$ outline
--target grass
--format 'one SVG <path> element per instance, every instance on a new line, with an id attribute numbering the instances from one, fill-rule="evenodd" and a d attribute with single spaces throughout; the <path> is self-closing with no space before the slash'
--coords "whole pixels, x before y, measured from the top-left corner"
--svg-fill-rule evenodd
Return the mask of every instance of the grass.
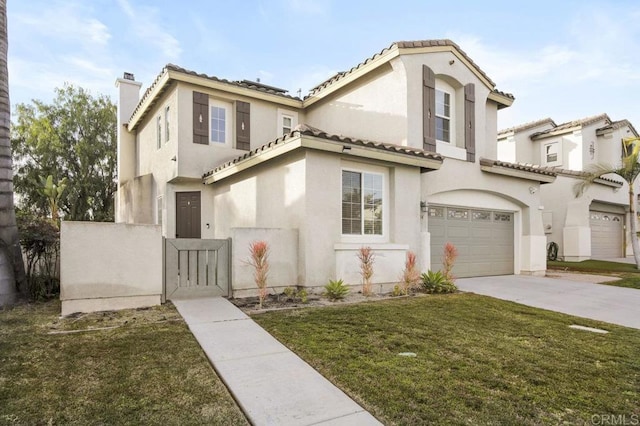
<path id="1" fill-rule="evenodd" d="M 420 424 L 499 424 L 504 425 L 567 424 L 586 424 L 597 414 L 640 414 L 640 331 L 578 318 L 472 294 L 457 294 L 417 297 L 363 304 L 266 313 L 254 316 L 255 320 L 370 411 L 385 424 L 409 425 Z M 567 328 L 573 323 L 610 330 L 609 334 L 603 335 Z M 413 358 L 397 356 L 402 352 L 414 352 L 418 356 Z"/>
<path id="2" fill-rule="evenodd" d="M 547 265 L 549 269 L 562 270 L 589 273 L 607 274 L 619 276 L 620 280 L 605 282 L 600 284 L 629 288 L 640 289 L 640 270 L 636 269 L 635 264 L 623 263 L 598 260 L 587 260 L 580 262 L 548 261 Z"/>
<path id="3" fill-rule="evenodd" d="M 549 261 L 548 260 L 547 265 L 549 269 L 559 269 L 573 271 L 584 272 L 607 273 L 639 273 L 640 270 L 636 269 L 635 264 L 623 263 L 598 260 L 587 260 L 579 262 Z"/>
<path id="4" fill-rule="evenodd" d="M 0 425 L 15 425 L 62 424 L 69 425 L 148 424 L 249 424 L 211 367 L 197 343 L 174 308 L 166 305 L 144 310 L 132 310 L 59 318 L 60 307 L 58 301 L 40 304 L 24 305 L 0 311 Z"/>

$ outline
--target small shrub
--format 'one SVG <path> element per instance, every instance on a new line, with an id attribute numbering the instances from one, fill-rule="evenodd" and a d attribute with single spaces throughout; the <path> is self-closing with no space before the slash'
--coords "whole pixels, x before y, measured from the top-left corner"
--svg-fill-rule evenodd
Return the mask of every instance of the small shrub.
<path id="1" fill-rule="evenodd" d="M 370 296 L 373 294 L 372 285 L 371 279 L 373 275 L 373 267 L 375 256 L 373 250 L 369 247 L 361 247 L 358 252 L 358 257 L 360 261 L 360 273 L 362 277 L 362 294 L 366 296 Z"/>
<path id="2" fill-rule="evenodd" d="M 303 288 L 304 289 L 299 290 L 298 292 L 298 296 L 301 302 L 301 303 L 306 304 L 308 303 L 308 294 L 307 290 Z"/>
<path id="3" fill-rule="evenodd" d="M 454 283 L 455 279 L 453 275 L 452 272 L 455 260 L 458 255 L 457 249 L 451 242 L 447 242 L 444 248 L 443 263 L 443 271 L 444 276 L 450 281 Z"/>
<path id="4" fill-rule="evenodd" d="M 307 290 L 303 288 L 299 290 L 295 288 L 290 287 L 286 287 L 283 291 L 284 296 L 286 301 L 298 302 L 298 301 L 305 304 L 308 303 L 308 294 Z"/>
<path id="5" fill-rule="evenodd" d="M 429 270 L 421 275 L 421 284 L 424 291 L 431 294 L 453 293 L 457 291 L 457 288 L 453 282 L 448 279 L 442 271 L 433 271 Z"/>
<path id="6" fill-rule="evenodd" d="M 250 252 L 250 259 L 248 262 L 254 269 L 254 279 L 258 288 L 259 308 L 262 309 L 263 303 L 268 294 L 267 281 L 267 277 L 269 269 L 268 255 L 269 251 L 268 243 L 264 241 L 255 241 L 250 244 L 249 250 Z"/>
<path id="7" fill-rule="evenodd" d="M 392 298 L 393 297 L 397 297 L 402 295 L 406 295 L 406 294 L 403 289 L 400 285 L 395 285 L 391 293 Z"/>
<path id="8" fill-rule="evenodd" d="M 322 294 L 330 300 L 333 301 L 344 299 L 344 297 L 350 292 L 349 287 L 344 284 L 343 280 L 330 280 L 329 283 L 324 286 L 325 290 L 326 291 Z"/>
<path id="9" fill-rule="evenodd" d="M 406 256 L 405 267 L 403 271 L 399 288 L 402 292 L 402 294 L 407 295 L 410 291 L 415 289 L 419 284 L 420 280 L 420 276 L 419 272 L 416 267 L 417 259 L 415 253 L 409 251 Z"/>

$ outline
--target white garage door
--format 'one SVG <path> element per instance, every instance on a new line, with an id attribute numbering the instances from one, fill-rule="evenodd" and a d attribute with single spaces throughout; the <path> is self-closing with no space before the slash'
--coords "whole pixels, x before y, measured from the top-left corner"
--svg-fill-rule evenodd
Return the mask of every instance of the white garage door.
<path id="1" fill-rule="evenodd" d="M 623 230 L 624 216 L 619 214 L 596 211 L 591 210 L 590 215 L 591 239 L 592 258 L 618 258 L 623 256 L 622 252 L 623 248 Z"/>
<path id="2" fill-rule="evenodd" d="M 442 267 L 443 250 L 446 243 L 451 242 L 456 246 L 458 253 L 453 272 L 456 277 L 484 276 L 514 274 L 514 216 L 512 212 L 495 211 L 445 206 L 430 206 L 428 212 L 428 228 L 431 235 L 431 268 L 436 271 Z"/>

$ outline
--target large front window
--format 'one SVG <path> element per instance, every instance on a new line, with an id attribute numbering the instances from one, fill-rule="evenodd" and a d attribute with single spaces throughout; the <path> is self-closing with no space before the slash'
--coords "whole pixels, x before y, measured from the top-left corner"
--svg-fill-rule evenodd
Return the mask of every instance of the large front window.
<path id="1" fill-rule="evenodd" d="M 435 100 L 436 114 L 436 139 L 445 142 L 451 142 L 451 97 L 450 93 L 440 90 L 435 91 L 436 96 Z"/>
<path id="2" fill-rule="evenodd" d="M 383 231 L 383 174 L 371 173 L 342 170 L 342 234 L 347 235 L 382 235 Z"/>

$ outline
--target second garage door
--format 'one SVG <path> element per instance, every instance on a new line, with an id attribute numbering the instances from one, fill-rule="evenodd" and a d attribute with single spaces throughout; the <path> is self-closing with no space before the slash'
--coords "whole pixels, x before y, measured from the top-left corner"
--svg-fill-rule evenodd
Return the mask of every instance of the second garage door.
<path id="1" fill-rule="evenodd" d="M 442 265 L 443 250 L 446 243 L 451 242 L 456 246 L 458 253 L 453 272 L 456 277 L 488 276 L 493 275 L 505 275 L 514 273 L 514 216 L 512 212 L 495 211 L 447 206 L 430 206 L 428 212 L 428 229 L 431 235 L 431 270 L 439 270 Z"/>
<path id="2" fill-rule="evenodd" d="M 591 210 L 590 215 L 591 241 L 592 257 L 602 259 L 622 257 L 623 243 L 623 222 L 624 216 L 619 214 L 596 211 Z"/>

